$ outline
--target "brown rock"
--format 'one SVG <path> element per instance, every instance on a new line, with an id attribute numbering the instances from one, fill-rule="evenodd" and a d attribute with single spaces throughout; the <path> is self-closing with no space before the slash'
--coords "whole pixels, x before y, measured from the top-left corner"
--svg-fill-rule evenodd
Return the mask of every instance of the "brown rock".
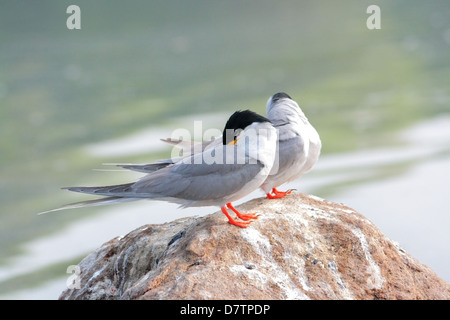
<path id="1" fill-rule="evenodd" d="M 296 194 L 277 200 L 256 199 L 239 206 L 242 212 L 255 212 L 261 215 L 245 229 L 230 225 L 221 212 L 203 217 L 187 218 L 160 225 L 147 225 L 139 228 L 122 237 L 118 237 L 104 244 L 80 263 L 80 289 L 67 289 L 61 294 L 60 299 L 450 299 L 450 286 L 430 269 L 411 256 L 381 233 L 368 219 L 346 206 L 303 194 Z"/>

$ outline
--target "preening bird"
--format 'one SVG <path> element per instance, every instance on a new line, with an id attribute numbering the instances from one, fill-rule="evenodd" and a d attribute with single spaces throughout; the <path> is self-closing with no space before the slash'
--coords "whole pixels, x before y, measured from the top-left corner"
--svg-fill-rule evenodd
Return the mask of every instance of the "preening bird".
<path id="1" fill-rule="evenodd" d="M 268 99 L 266 106 L 266 115 L 278 132 L 278 139 L 276 155 L 278 156 L 272 169 L 270 174 L 262 185 L 261 188 L 270 199 L 281 198 L 292 192 L 290 190 L 283 192 L 276 189 L 286 182 L 292 181 L 298 178 L 303 174 L 311 170 L 317 161 L 319 157 L 321 149 L 321 141 L 319 135 L 313 126 L 309 122 L 305 115 L 297 103 L 287 93 L 281 92 L 275 94 Z"/>
<path id="2" fill-rule="evenodd" d="M 276 159 L 269 175 L 261 186 L 268 199 L 272 199 L 283 198 L 293 190 L 281 191 L 276 190 L 278 187 L 287 182 L 292 181 L 298 178 L 303 174 L 311 170 L 314 165 L 318 160 L 321 149 L 321 141 L 319 135 L 313 126 L 309 122 L 307 118 L 297 103 L 287 94 L 283 92 L 279 92 L 270 97 L 266 104 L 266 116 L 271 122 L 278 132 L 278 137 L 276 155 Z M 204 142 L 197 142 L 168 139 L 161 139 L 163 141 L 176 146 L 182 149 L 184 154 L 190 154 L 212 148 L 222 143 L 223 137 L 218 137 L 216 139 Z M 145 172 L 150 172 L 164 167 L 178 161 L 183 158 L 176 159 L 166 159 L 150 164 L 128 164 L 119 166 L 127 169 Z M 228 128 L 225 126 L 224 134 Z"/>
<path id="3" fill-rule="evenodd" d="M 177 203 L 182 207 L 207 206 L 219 206 L 231 224 L 241 227 L 247 227 L 250 219 L 257 219 L 256 213 L 244 214 L 235 209 L 231 203 L 242 198 L 260 187 L 271 171 L 275 158 L 277 135 L 276 131 L 268 119 L 249 110 L 235 112 L 228 120 L 220 144 L 183 158 L 174 163 L 167 164 L 149 173 L 135 182 L 118 185 L 94 187 L 73 187 L 63 188 L 71 191 L 103 196 L 102 198 L 72 204 L 50 211 L 79 207 L 145 199 L 162 200 Z M 227 209 L 231 209 L 242 221 L 237 221 L 230 216 Z M 226 134 L 225 130 L 232 130 L 233 134 Z"/>

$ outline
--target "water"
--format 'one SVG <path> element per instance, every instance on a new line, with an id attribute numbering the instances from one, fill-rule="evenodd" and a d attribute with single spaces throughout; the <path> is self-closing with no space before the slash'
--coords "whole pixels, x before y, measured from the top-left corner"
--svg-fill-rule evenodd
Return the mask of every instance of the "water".
<path id="1" fill-rule="evenodd" d="M 81 1 L 82 30 L 67 31 L 65 10 L 71 1 L 25 1 L 3 2 L 0 6 L 0 241 L 0 298 L 56 299 L 65 286 L 67 267 L 78 262 L 90 252 L 115 236 L 122 235 L 143 224 L 164 222 L 185 216 L 212 213 L 217 208 L 177 209 L 176 205 L 150 201 L 109 207 L 76 210 L 40 216 L 35 214 L 85 197 L 60 190 L 62 186 L 119 183 L 140 177 L 137 173 L 98 171 L 113 168 L 102 163 L 147 162 L 170 156 L 170 149 L 157 139 L 169 136 L 175 128 L 193 129 L 193 120 L 203 120 L 203 129 L 222 128 L 224 119 L 235 110 L 249 108 L 263 114 L 267 97 L 278 91 L 285 91 L 295 98 L 320 133 L 323 143 L 323 155 L 314 170 L 299 180 L 284 186 L 346 204 L 356 209 L 371 220 L 389 237 L 398 242 L 410 253 L 449 281 L 448 220 L 450 78 L 450 7 L 447 1 L 379 1 L 382 14 L 381 30 L 367 30 L 365 22 L 370 1 L 347 1 L 338 5 L 331 1 L 317 3 L 293 1 L 270 2 L 260 1 L 230 1 L 226 4 L 195 0 L 188 3 L 154 2 L 124 5 L 119 1 Z M 259 191 L 240 201 L 263 195 Z"/>

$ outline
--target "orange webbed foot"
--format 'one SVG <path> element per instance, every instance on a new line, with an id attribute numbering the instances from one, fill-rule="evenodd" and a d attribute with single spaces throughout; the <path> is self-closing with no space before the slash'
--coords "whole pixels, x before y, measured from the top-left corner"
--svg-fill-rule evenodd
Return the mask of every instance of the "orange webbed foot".
<path id="1" fill-rule="evenodd" d="M 267 199 L 278 199 L 283 198 L 287 195 L 293 192 L 296 189 L 290 189 L 285 192 L 279 191 L 275 188 L 273 188 L 272 191 L 272 193 L 267 193 Z"/>
<path id="2" fill-rule="evenodd" d="M 222 212 L 226 215 L 229 221 L 229 223 L 240 227 L 243 228 L 247 228 L 250 223 L 251 222 L 245 221 L 237 221 L 232 218 L 229 214 L 226 208 L 226 206 L 222 206 L 221 208 Z"/>
<path id="3" fill-rule="evenodd" d="M 248 214 L 241 213 L 236 209 L 233 207 L 231 203 L 228 203 L 227 206 L 230 209 L 241 219 L 247 221 L 253 219 L 258 219 L 258 216 L 254 213 L 246 213 Z"/>

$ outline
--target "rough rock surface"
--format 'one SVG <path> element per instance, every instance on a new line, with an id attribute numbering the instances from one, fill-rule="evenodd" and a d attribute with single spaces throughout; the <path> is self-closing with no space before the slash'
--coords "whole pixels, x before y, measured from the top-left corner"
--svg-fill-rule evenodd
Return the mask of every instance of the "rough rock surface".
<path id="1" fill-rule="evenodd" d="M 220 211 L 208 216 L 182 219 L 161 225 L 145 225 L 122 237 L 118 237 L 104 244 L 80 262 L 80 289 L 67 289 L 61 294 L 60 299 L 450 299 L 450 285 L 440 278 L 429 268 L 408 254 L 395 243 L 387 238 L 368 219 L 346 206 L 303 194 L 293 194 L 283 199 L 275 200 L 255 199 L 237 207 L 243 212 L 254 212 L 261 215 L 245 229 L 230 225 Z"/>

